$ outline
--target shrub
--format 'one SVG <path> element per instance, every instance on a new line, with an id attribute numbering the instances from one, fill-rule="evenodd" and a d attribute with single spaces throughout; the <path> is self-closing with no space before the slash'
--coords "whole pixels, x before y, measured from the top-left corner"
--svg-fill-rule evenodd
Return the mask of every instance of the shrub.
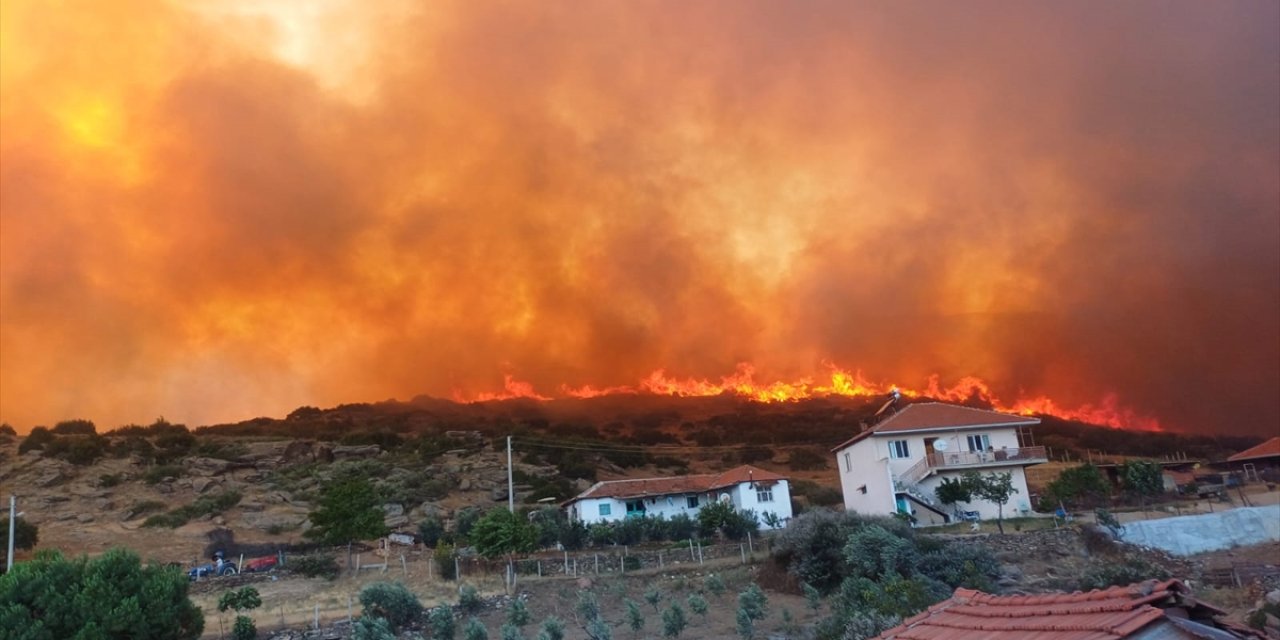
<path id="1" fill-rule="evenodd" d="M 318 555 L 306 555 L 289 559 L 288 567 L 301 575 L 308 577 L 320 577 L 329 580 L 333 580 L 337 578 L 340 572 L 337 561 L 333 556 L 325 554 Z"/>
<path id="2" fill-rule="evenodd" d="M 553 614 L 544 620 L 540 633 L 538 635 L 537 640 L 563 640 L 564 637 L 565 627 L 563 620 Z"/>
<path id="3" fill-rule="evenodd" d="M 828 467 L 830 460 L 828 456 L 821 452 L 813 449 L 799 449 L 792 452 L 789 460 L 788 465 L 792 470 L 824 470 Z"/>
<path id="4" fill-rule="evenodd" d="M 677 603 L 672 603 L 670 607 L 664 611 L 662 615 L 663 625 L 663 636 L 670 638 L 677 638 L 687 626 L 688 621 L 682 607 Z"/>
<path id="5" fill-rule="evenodd" d="M 386 619 L 393 632 L 421 615 L 423 608 L 417 597 L 400 583 L 376 582 L 364 587 L 358 595 L 366 616 L 376 616 Z"/>
<path id="6" fill-rule="evenodd" d="M 691 611 L 705 620 L 708 610 L 708 603 L 701 595 L 694 593 L 687 598 L 687 603 Z"/>
<path id="7" fill-rule="evenodd" d="M 185 468 L 175 465 L 160 465 L 152 467 L 143 473 L 142 477 L 145 483 L 149 485 L 155 485 L 167 479 L 174 479 L 185 475 Z"/>
<path id="8" fill-rule="evenodd" d="M 487 630 L 484 624 L 477 619 L 473 617 L 469 618 L 463 630 L 463 636 L 464 640 L 488 640 L 488 635 Z"/>
<path id="9" fill-rule="evenodd" d="M 38 527 L 19 515 L 14 522 L 14 545 L 15 549 L 27 550 L 33 548 L 38 542 Z M 7 515 L 0 519 L 0 562 L 7 563 L 7 559 L 9 543 L 9 519 Z"/>
<path id="10" fill-rule="evenodd" d="M 431 629 L 434 640 L 453 640 L 455 634 L 456 626 L 452 608 L 446 605 L 442 605 L 432 609 L 428 617 L 428 622 Z"/>
<path id="11" fill-rule="evenodd" d="M 645 624 L 645 618 L 638 604 L 630 599 L 625 599 L 626 613 L 626 620 L 630 629 L 637 635 L 642 631 Z"/>
<path id="12" fill-rule="evenodd" d="M 449 580 L 455 580 L 457 577 L 456 552 L 452 545 L 445 543 L 440 543 L 435 549 L 432 555 L 440 575 L 442 579 Z"/>
<path id="13" fill-rule="evenodd" d="M 351 640 L 396 640 L 396 637 L 388 621 L 374 616 L 365 616 L 357 620 L 353 626 Z"/>
<path id="14" fill-rule="evenodd" d="M 431 548 L 435 548 L 445 532 L 443 522 L 435 515 L 425 517 L 419 524 L 418 531 L 424 545 Z"/>
<path id="15" fill-rule="evenodd" d="M 80 419 L 76 419 L 58 422 L 53 428 L 52 433 L 62 435 L 97 435 L 96 428 L 92 421 Z"/>
<path id="16" fill-rule="evenodd" d="M 704 580 L 704 585 L 707 590 L 715 596 L 720 596 L 726 592 L 726 586 L 721 577 L 717 574 L 709 574 Z"/>
<path id="17" fill-rule="evenodd" d="M 656 613 L 658 610 L 658 606 L 662 599 L 663 595 L 657 585 L 652 585 L 643 594 L 644 599 L 654 608 Z"/>
<path id="18" fill-rule="evenodd" d="M 459 591 L 459 608 L 465 613 L 472 615 L 478 614 L 483 608 L 484 602 L 475 586 L 463 584 Z"/>
<path id="19" fill-rule="evenodd" d="M 41 450 L 58 439 L 47 428 L 38 426 L 29 433 L 19 446 L 18 451 L 20 455 L 28 451 L 37 450 Z"/>
<path id="20" fill-rule="evenodd" d="M 500 636 L 501 640 L 523 640 L 523 636 L 519 627 L 510 623 L 504 623 L 500 628 Z"/>
<path id="21" fill-rule="evenodd" d="M 767 604 L 768 600 L 766 595 L 758 585 L 752 583 L 739 594 L 738 600 L 739 610 L 744 612 L 753 620 L 759 620 L 764 618 L 767 612 Z"/>
<path id="22" fill-rule="evenodd" d="M 255 640 L 257 637 L 257 629 L 252 619 L 247 616 L 241 615 L 237 615 L 233 624 L 232 635 L 233 640 Z"/>
<path id="23" fill-rule="evenodd" d="M 1131 555 L 1118 562 L 1110 561 L 1095 566 L 1087 570 L 1081 575 L 1078 588 L 1083 591 L 1126 585 L 1150 579 L 1156 579 L 1163 580 L 1169 578 L 1169 572 L 1162 567 L 1135 555 Z"/>
<path id="24" fill-rule="evenodd" d="M 119 485 L 122 480 L 122 476 L 119 474 L 100 474 L 98 481 L 98 487 L 103 488 L 111 488 Z"/>
<path id="25" fill-rule="evenodd" d="M 507 612 L 506 621 L 518 627 L 523 627 L 529 624 L 531 617 L 528 610 L 527 605 L 523 599 L 516 597 L 512 602 Z"/>

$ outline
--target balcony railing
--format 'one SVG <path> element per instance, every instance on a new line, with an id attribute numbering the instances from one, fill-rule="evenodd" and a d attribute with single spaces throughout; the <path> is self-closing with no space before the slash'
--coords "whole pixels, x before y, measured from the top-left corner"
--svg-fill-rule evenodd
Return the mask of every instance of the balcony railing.
<path id="1" fill-rule="evenodd" d="M 1030 463 L 1047 461 L 1046 450 L 1044 446 L 1034 446 L 1030 447 L 1008 448 L 982 452 L 931 452 L 906 471 L 900 476 L 905 480 L 912 483 L 917 482 L 928 476 L 930 471 L 982 466 L 994 466 L 1009 463 L 1025 462 Z"/>

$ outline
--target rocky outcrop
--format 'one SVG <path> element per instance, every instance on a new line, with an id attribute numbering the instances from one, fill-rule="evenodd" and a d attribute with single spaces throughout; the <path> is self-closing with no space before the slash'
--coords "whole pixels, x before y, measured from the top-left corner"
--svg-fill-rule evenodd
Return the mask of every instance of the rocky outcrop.
<path id="1" fill-rule="evenodd" d="M 361 445 L 359 446 L 333 446 L 332 451 L 333 455 L 336 460 L 341 460 L 358 459 L 374 457 L 381 455 L 382 449 L 377 445 Z"/>

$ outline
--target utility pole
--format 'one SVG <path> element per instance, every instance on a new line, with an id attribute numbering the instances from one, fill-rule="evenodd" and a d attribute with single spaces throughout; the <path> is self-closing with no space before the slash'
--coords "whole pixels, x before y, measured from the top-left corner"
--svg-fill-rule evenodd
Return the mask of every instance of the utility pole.
<path id="1" fill-rule="evenodd" d="M 16 505 L 16 496 L 11 494 L 9 521 L 7 562 L 6 573 L 12 569 L 14 559 L 15 545 Z"/>
<path id="2" fill-rule="evenodd" d="M 509 434 L 506 439 L 507 449 L 508 479 L 508 493 L 509 511 L 514 514 L 514 492 L 513 477 L 512 454 L 512 438 Z M 11 537 L 12 540 L 12 532 Z"/>

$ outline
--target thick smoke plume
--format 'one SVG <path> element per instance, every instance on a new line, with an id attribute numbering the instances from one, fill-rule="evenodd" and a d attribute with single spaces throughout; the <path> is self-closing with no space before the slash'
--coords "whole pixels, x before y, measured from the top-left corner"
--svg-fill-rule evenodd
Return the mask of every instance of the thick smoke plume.
<path id="1" fill-rule="evenodd" d="M 567 387 L 634 385 L 654 371 L 715 380 L 750 362 L 762 381 L 820 374 L 824 361 L 908 386 L 978 375 L 1004 398 L 1045 395 L 1070 408 L 1108 397 L 1173 429 L 1264 434 L 1280 425 L 1280 7 L 1275 2 L 1137 2 L 1111 6 L 977 4 L 469 2 L 195 2 L 14 0 L 0 15 L 0 417 L 20 428 L 81 416 L 108 427 L 165 417 L 194 424 L 285 413 L 296 406 L 499 390 L 508 374 L 549 395 Z"/>

